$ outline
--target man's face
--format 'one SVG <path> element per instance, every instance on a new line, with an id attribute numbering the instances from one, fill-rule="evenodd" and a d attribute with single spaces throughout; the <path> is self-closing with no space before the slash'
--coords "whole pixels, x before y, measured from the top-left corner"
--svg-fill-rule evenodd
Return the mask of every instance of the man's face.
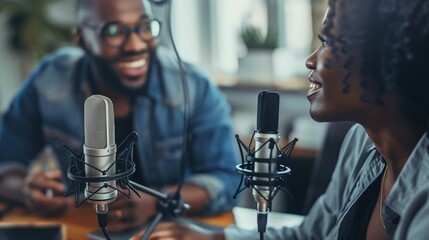
<path id="1" fill-rule="evenodd" d="M 114 90 L 118 90 L 126 94 L 140 91 L 146 83 L 151 57 L 156 47 L 156 41 L 150 33 L 150 21 L 141 0 L 94 0 L 94 15 L 88 18 L 88 23 L 83 24 L 81 31 L 84 47 L 92 57 L 98 76 Z M 90 26 L 96 26 L 96 28 L 92 27 L 85 27 L 86 24 Z"/>

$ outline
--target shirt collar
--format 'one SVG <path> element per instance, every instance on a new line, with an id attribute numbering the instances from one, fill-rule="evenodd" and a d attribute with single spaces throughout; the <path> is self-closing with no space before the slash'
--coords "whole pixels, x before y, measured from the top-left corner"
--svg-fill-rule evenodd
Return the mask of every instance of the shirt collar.
<path id="1" fill-rule="evenodd" d="M 402 214 L 414 193 L 418 191 L 420 187 L 424 185 L 429 177 L 429 156 L 428 152 L 429 142 L 426 132 L 420 139 L 410 155 L 399 176 L 386 199 L 386 205 L 393 209 L 393 210 L 401 215 Z"/>
<path id="2" fill-rule="evenodd" d="M 166 49 L 162 47 L 158 47 L 155 52 L 151 67 L 152 68 L 149 75 L 150 80 L 148 83 L 148 95 L 149 97 L 165 104 L 172 107 L 182 104 L 183 100 L 183 83 L 181 78 L 181 74 L 177 59 L 177 58 Z M 184 67 L 184 71 L 186 72 L 186 67 Z M 189 81 L 189 79 L 185 79 L 185 81 Z M 189 88 L 189 82 L 188 85 Z"/>
<path id="3" fill-rule="evenodd" d="M 161 101 L 163 97 L 163 85 L 162 87 L 163 80 L 162 69 L 156 55 L 156 50 L 155 52 L 151 57 L 151 63 L 149 72 L 147 80 L 147 85 L 148 83 L 146 94 L 148 97 L 154 99 L 158 101 Z"/>

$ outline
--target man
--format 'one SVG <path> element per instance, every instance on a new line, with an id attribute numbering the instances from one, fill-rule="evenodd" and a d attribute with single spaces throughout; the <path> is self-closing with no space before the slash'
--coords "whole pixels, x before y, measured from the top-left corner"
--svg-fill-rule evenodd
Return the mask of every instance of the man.
<path id="1" fill-rule="evenodd" d="M 141 184 L 174 193 L 178 181 L 184 134 L 184 100 L 179 70 L 175 56 L 157 45 L 153 32 L 156 24 L 153 19 L 147 2 L 139 0 L 78 0 L 77 5 L 77 26 L 74 35 L 75 41 L 82 50 L 64 49 L 44 60 L 32 74 L 13 101 L 0 126 L 0 160 L 3 165 L 0 180 L 1 197 L 24 204 L 45 216 L 60 214 L 70 206 L 63 196 L 65 189 L 63 182 L 69 162 L 66 152 L 60 144 L 64 143 L 78 150 L 84 137 L 83 116 L 83 104 L 86 98 L 93 94 L 101 94 L 110 98 L 114 104 L 117 145 L 133 130 L 139 134 L 135 157 L 136 171 L 132 178 Z M 182 192 L 185 202 L 192 206 L 188 213 L 211 214 L 231 209 L 235 203 L 232 199 L 238 177 L 234 171 L 237 160 L 230 123 L 229 109 L 224 98 L 219 91 L 199 69 L 189 64 L 184 64 L 189 87 L 191 151 Z M 141 199 L 133 195 L 131 200 L 119 194 L 118 199 L 109 205 L 111 216 L 108 227 L 111 232 L 117 232 L 143 224 L 156 214 L 156 199 L 143 193 Z M 27 166 L 47 143 L 51 145 L 59 160 L 61 169 L 35 173 L 27 176 L 20 165 Z M 44 194 L 48 188 L 54 192 L 54 197 Z"/>

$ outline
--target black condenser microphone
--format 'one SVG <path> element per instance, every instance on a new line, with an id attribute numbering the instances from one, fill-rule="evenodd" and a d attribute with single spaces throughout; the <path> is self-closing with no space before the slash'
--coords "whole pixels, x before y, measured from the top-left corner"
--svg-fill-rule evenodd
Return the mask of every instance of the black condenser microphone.
<path id="1" fill-rule="evenodd" d="M 114 119 L 113 102 L 108 98 L 101 95 L 92 95 L 84 102 L 84 124 L 85 142 L 83 147 L 85 166 L 85 176 L 88 178 L 94 178 L 106 176 L 111 176 L 116 174 L 116 151 Z M 97 214 L 107 214 L 108 210 L 108 204 L 114 201 L 117 198 L 116 181 L 107 181 L 105 182 L 87 182 L 84 192 L 87 201 L 95 205 Z M 111 187 L 102 187 L 108 185 Z"/>
<path id="2" fill-rule="evenodd" d="M 266 160 L 268 163 L 256 162 L 254 164 L 254 172 L 260 174 L 260 173 L 265 174 L 275 173 L 277 165 L 270 162 L 270 159 L 276 158 L 280 153 L 278 149 L 273 147 L 273 143 L 277 143 L 280 137 L 278 133 L 279 103 L 279 95 L 277 92 L 269 91 L 263 91 L 258 94 L 257 117 L 257 127 L 254 135 L 255 143 L 255 158 L 258 159 Z M 269 203 L 268 199 L 272 199 L 270 188 L 270 186 L 260 186 L 256 183 L 259 181 L 271 181 L 265 177 L 258 177 L 254 176 L 255 185 L 252 192 L 254 198 L 257 204 L 258 222 L 266 220 L 269 209 Z"/>
<path id="3" fill-rule="evenodd" d="M 280 138 L 278 133 L 279 115 L 279 94 L 274 91 L 263 91 L 258 94 L 257 117 L 257 126 L 247 147 L 241 140 L 237 134 L 236 137 L 239 146 L 242 162 L 236 166 L 237 172 L 242 175 L 240 183 L 234 195 L 234 199 L 242 191 L 248 187 L 252 187 L 252 194 L 257 205 L 257 219 L 258 231 L 260 234 L 260 239 L 263 239 L 267 224 L 267 216 L 271 209 L 271 204 L 272 200 L 279 190 L 288 194 L 286 176 L 290 174 L 291 170 L 286 164 L 297 141 L 296 138 L 280 149 L 277 144 Z M 246 156 L 242 153 L 244 148 Z"/>

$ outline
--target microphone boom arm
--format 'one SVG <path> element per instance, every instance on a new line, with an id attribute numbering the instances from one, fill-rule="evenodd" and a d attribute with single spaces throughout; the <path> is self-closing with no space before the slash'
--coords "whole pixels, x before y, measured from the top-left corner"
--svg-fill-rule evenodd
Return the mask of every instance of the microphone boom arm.
<path id="1" fill-rule="evenodd" d="M 164 217 L 164 216 L 171 217 L 175 218 L 179 216 L 186 210 L 190 208 L 189 204 L 184 203 L 182 198 L 176 199 L 177 194 L 169 195 L 152 189 L 144 186 L 133 181 L 129 181 L 130 185 L 134 187 L 138 190 L 142 192 L 146 193 L 157 198 L 158 200 L 158 206 L 157 204 L 158 213 L 147 229 L 142 238 L 144 240 L 148 238 L 154 230 L 155 228 Z"/>

